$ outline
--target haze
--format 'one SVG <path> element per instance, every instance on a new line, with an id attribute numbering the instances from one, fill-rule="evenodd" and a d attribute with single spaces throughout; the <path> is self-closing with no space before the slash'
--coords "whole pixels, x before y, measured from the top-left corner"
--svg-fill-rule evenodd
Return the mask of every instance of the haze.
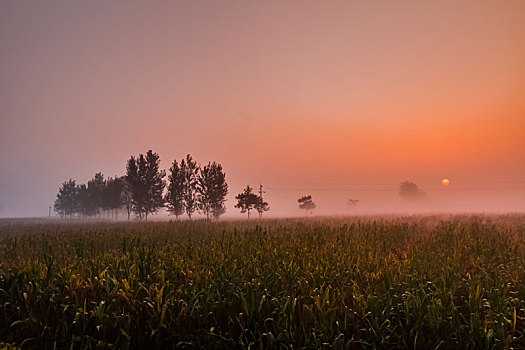
<path id="1" fill-rule="evenodd" d="M 70 178 L 84 183 L 99 170 L 108 176 L 123 175 L 127 158 L 151 149 L 160 154 L 163 168 L 189 153 L 199 162 L 217 161 L 224 166 L 230 191 L 227 217 L 242 217 L 234 207 L 234 197 L 247 184 L 265 186 L 272 216 L 303 215 L 295 203 L 301 195 L 311 194 L 317 204 L 316 214 L 342 214 L 409 211 L 525 211 L 525 1 L 476 1 L 348 1 L 344 2 L 312 1 L 167 1 L 154 3 L 129 1 L 4 1 L 0 3 L 0 208 L 1 217 L 46 216 L 61 183 Z M 406 179 L 415 183 L 428 194 L 425 204 L 407 207 L 400 204 L 398 185 Z M 361 200 L 355 208 L 345 205 L 349 197 Z M 446 189 L 440 182 L 446 176 L 452 182 Z"/>

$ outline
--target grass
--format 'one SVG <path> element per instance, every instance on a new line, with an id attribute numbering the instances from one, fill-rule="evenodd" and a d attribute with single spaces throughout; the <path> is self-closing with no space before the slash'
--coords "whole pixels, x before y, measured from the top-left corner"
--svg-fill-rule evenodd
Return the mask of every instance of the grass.
<path id="1" fill-rule="evenodd" d="M 230 222 L 112 223 L 0 222 L 0 342 L 3 347 L 98 349 L 121 348 L 325 348 L 490 349 L 525 348 L 525 214 L 495 216 L 432 216 L 299 219 Z"/>

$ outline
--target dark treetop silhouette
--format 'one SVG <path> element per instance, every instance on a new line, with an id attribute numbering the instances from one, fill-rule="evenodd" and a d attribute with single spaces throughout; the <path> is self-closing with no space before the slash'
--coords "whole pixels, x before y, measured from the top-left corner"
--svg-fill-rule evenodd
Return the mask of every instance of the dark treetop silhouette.
<path id="1" fill-rule="evenodd" d="M 228 186 L 225 179 L 225 175 L 220 164 L 214 163 L 209 163 L 201 169 L 199 169 L 198 184 L 197 190 L 199 198 L 199 207 L 209 220 L 210 215 L 217 219 L 226 212 L 225 202 L 225 198 L 228 193 Z"/>
<path id="2" fill-rule="evenodd" d="M 306 215 L 308 215 L 308 211 L 312 212 L 312 210 L 316 208 L 316 204 L 313 202 L 311 194 L 307 196 L 304 196 L 298 199 L 299 207 L 300 209 L 304 209 L 306 211 Z"/>
<path id="3" fill-rule="evenodd" d="M 165 171 L 159 169 L 160 163 L 160 158 L 158 154 L 150 150 L 145 155 L 141 154 L 136 158 L 132 156 L 128 161 L 127 166 L 127 174 L 126 176 L 131 188 L 133 209 L 141 219 L 147 220 L 148 214 L 155 214 L 164 205 L 163 190 L 166 184 L 163 179 L 165 176 Z"/>
<path id="4" fill-rule="evenodd" d="M 239 194 L 235 197 L 238 202 L 235 206 L 236 208 L 240 208 L 240 212 L 243 213 L 247 212 L 248 220 L 250 217 L 250 210 L 255 209 L 259 201 L 259 197 L 253 192 L 253 188 L 247 185 L 243 192 Z"/>

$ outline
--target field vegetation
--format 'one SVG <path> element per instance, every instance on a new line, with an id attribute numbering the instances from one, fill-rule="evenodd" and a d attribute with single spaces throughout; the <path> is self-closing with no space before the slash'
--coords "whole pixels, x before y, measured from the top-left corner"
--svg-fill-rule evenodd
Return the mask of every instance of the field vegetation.
<path id="1" fill-rule="evenodd" d="M 171 348 L 302 348 L 371 349 L 375 348 L 448 349 L 452 348 L 483 349 L 525 348 L 525 214 L 495 216 L 482 215 L 285 219 L 220 222 L 198 221 L 134 223 L 101 223 L 70 221 L 30 222 L 0 221 L 0 342 L 25 348 L 122 349 Z"/>

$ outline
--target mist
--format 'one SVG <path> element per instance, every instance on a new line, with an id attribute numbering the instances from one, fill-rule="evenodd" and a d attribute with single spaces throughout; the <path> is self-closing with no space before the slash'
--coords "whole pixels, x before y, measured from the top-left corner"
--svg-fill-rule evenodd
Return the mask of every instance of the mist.
<path id="1" fill-rule="evenodd" d="M 165 2 L 152 7 L 140 2 L 92 2 L 80 4 L 58 1 L 51 3 L 3 2 L 0 6 L 0 150 L 0 217 L 47 217 L 62 183 L 70 178 L 84 184 L 98 171 L 109 177 L 125 175 L 127 158 L 151 149 L 160 155 L 162 169 L 167 170 L 173 161 L 189 153 L 202 165 L 214 160 L 223 166 L 229 188 L 224 218 L 244 217 L 234 206 L 236 196 L 248 184 L 256 188 L 262 183 L 271 209 L 263 217 L 303 216 L 296 199 L 310 194 L 317 206 L 312 215 L 357 215 L 386 213 L 455 212 L 504 212 L 525 210 L 525 100 L 525 3 L 519 2 L 494 3 L 489 1 L 442 4 L 381 5 L 358 1 L 349 3 L 251 3 Z M 413 181 L 427 196 L 417 203 L 403 201 L 398 192 L 402 181 Z M 446 189 L 440 183 L 444 177 L 452 181 Z M 169 219 L 163 210 L 153 218 Z M 348 206 L 348 199 L 359 199 L 356 206 Z"/>

